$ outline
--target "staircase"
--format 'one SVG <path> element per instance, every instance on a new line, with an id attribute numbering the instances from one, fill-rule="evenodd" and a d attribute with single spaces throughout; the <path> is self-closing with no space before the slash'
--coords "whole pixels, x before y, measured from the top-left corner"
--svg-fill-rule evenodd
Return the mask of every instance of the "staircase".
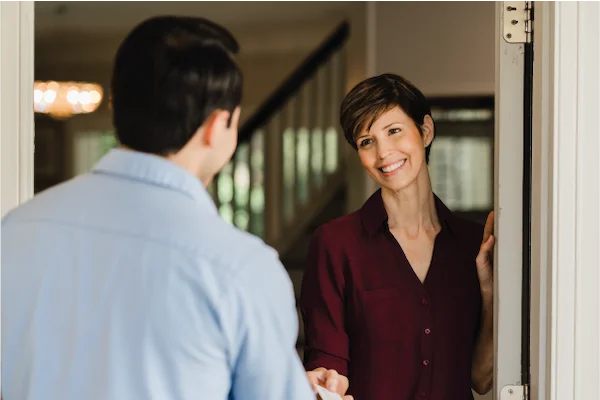
<path id="1" fill-rule="evenodd" d="M 345 189 L 346 185 L 342 147 L 345 141 L 339 127 L 339 108 L 345 93 L 346 74 L 345 67 L 345 44 L 349 35 L 349 24 L 344 22 L 305 60 L 240 128 L 238 148 L 232 160 L 215 179 L 209 189 L 222 217 L 237 227 L 263 238 L 265 242 L 276 249 L 288 271 L 298 296 L 310 235 L 319 224 L 345 213 Z M 303 346 L 303 331 L 301 322 L 298 349 L 301 355 Z"/>
<path id="2" fill-rule="evenodd" d="M 240 128 L 238 148 L 232 160 L 218 175 L 209 189 L 223 218 L 236 226 L 259 236 L 282 254 L 286 252 L 310 220 L 332 197 L 344 184 L 341 151 L 343 137 L 339 130 L 338 111 L 343 97 L 346 78 L 344 54 L 344 45 L 349 33 L 348 23 L 343 23 L 309 56 Z"/>

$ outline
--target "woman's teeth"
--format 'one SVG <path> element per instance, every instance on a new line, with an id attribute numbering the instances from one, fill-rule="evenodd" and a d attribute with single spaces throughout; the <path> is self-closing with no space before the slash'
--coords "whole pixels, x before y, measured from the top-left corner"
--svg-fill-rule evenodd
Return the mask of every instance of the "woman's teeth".
<path id="1" fill-rule="evenodd" d="M 398 162 L 388 166 L 379 169 L 383 172 L 386 173 L 392 172 L 399 168 L 403 166 L 406 160 L 407 159 L 405 159 Z"/>

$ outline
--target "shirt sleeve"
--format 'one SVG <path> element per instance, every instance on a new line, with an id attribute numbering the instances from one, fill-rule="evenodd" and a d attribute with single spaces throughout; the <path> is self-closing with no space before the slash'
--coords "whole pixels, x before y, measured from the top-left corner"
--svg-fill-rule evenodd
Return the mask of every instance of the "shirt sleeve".
<path id="1" fill-rule="evenodd" d="M 298 335 L 298 319 L 291 280 L 273 250 L 258 253 L 245 263 L 243 271 L 235 278 L 226 303 L 222 308 L 226 317 L 223 323 L 225 334 L 229 343 L 232 374 L 231 389 L 231 398 L 235 400 L 314 400 L 315 396 L 310 386 L 296 349 L 296 343 Z"/>
<path id="2" fill-rule="evenodd" d="M 331 252 L 331 247 L 323 233 L 323 229 L 319 228 L 313 236 L 309 251 L 308 264 L 305 269 L 300 298 L 300 306 L 304 323 L 304 328 L 306 343 L 304 365 L 309 371 L 319 367 L 335 370 L 344 376 L 348 376 L 349 348 L 349 341 L 345 326 L 345 289 L 342 257 L 335 257 Z"/>

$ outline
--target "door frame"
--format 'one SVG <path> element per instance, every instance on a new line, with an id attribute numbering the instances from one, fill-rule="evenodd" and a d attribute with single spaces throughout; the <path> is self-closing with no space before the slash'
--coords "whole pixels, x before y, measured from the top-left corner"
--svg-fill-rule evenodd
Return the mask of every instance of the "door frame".
<path id="1" fill-rule="evenodd" d="M 494 266 L 494 365 L 494 399 L 500 399 L 500 393 L 504 387 L 521 385 L 522 298 L 522 272 L 523 166 L 524 71 L 524 44 L 509 43 L 504 40 L 502 20 L 505 8 L 503 2 L 496 2 L 496 37 L 495 136 L 494 178 L 495 190 L 495 233 L 496 240 Z"/>
<path id="2" fill-rule="evenodd" d="M 2 2 L 0 6 L 0 83 L 1 175 L 1 213 L 3 217 L 9 210 L 33 197 L 34 120 L 33 109 L 34 51 L 34 1 L 23 1 L 21 2 Z"/>
<path id="3" fill-rule="evenodd" d="M 600 165 L 598 159 L 600 144 L 598 129 L 600 125 L 600 4 L 596 2 L 536 2 L 534 33 L 535 60 L 534 65 L 534 103 L 533 194 L 532 245 L 531 354 L 531 398 L 543 400 L 583 399 L 600 398 L 599 338 L 600 310 L 600 237 L 599 233 L 600 215 L 598 210 L 600 185 Z"/>

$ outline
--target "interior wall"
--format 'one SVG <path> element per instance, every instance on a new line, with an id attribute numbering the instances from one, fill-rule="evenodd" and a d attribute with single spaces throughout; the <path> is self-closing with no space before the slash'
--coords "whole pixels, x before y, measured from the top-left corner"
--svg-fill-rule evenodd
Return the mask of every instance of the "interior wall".
<path id="1" fill-rule="evenodd" d="M 427 96 L 489 95 L 494 93 L 495 76 L 494 78 L 495 2 L 375 2 L 375 18 L 374 25 L 376 54 L 375 59 L 375 74 L 390 72 L 400 74 L 414 83 Z"/>

